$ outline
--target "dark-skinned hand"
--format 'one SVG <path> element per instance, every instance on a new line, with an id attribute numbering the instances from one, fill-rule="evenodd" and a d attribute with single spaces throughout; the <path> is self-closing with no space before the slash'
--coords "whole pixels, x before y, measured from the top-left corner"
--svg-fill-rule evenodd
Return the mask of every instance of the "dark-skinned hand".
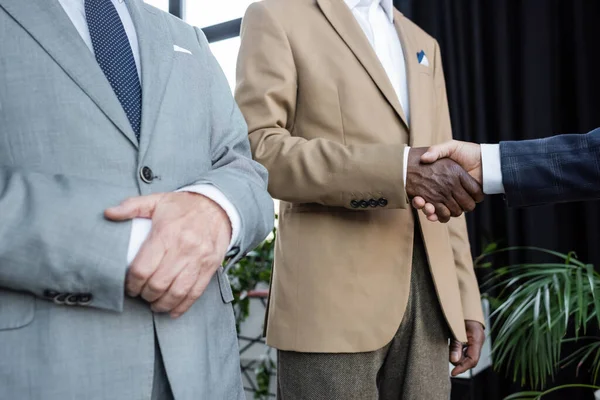
<path id="1" fill-rule="evenodd" d="M 475 367 L 478 363 L 480 358 L 481 350 L 485 340 L 484 328 L 482 324 L 476 321 L 466 320 L 465 325 L 467 336 L 467 344 L 465 345 L 456 340 L 452 340 L 450 347 L 450 355 L 449 360 L 455 367 L 451 373 L 452 377 L 457 376 Z"/>
<path id="2" fill-rule="evenodd" d="M 435 207 L 436 214 L 441 222 L 446 222 L 452 217 L 458 217 L 465 211 L 472 211 L 478 202 L 483 201 L 484 196 L 481 185 L 458 164 L 447 158 L 439 160 L 432 164 L 421 163 L 421 156 L 426 152 L 428 148 L 411 148 L 408 157 L 406 188 L 407 194 L 411 199 L 418 196 L 424 199 Z"/>

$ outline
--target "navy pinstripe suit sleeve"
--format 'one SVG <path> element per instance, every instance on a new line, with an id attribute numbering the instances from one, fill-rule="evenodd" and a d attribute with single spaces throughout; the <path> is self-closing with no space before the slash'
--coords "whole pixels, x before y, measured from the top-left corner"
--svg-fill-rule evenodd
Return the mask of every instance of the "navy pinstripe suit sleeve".
<path id="1" fill-rule="evenodd" d="M 535 140 L 501 142 L 500 146 L 503 181 L 508 205 L 514 207 L 583 200 L 600 199 L 600 127 L 586 134 L 570 134 Z"/>

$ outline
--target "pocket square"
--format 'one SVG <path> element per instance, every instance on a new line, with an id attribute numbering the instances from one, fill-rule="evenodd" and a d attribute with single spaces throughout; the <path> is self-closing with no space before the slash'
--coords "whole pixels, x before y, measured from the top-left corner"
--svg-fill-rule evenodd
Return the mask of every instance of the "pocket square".
<path id="1" fill-rule="evenodd" d="M 429 62 L 427 57 L 424 51 L 422 49 L 421 51 L 417 53 L 417 57 L 419 64 L 426 66 L 429 66 Z"/>
<path id="2" fill-rule="evenodd" d="M 177 45 L 174 45 L 173 48 L 175 52 L 180 52 L 192 55 L 191 51 L 188 50 Z"/>

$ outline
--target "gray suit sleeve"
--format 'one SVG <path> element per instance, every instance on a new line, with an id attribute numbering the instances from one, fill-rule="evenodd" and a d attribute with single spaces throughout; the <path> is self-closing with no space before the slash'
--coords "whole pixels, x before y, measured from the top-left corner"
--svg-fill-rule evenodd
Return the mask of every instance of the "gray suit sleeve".
<path id="1" fill-rule="evenodd" d="M 503 181 L 508 205 L 515 207 L 573 201 L 600 199 L 600 128 L 585 134 L 578 134 L 560 135 L 543 139 L 533 140 L 501 142 L 500 147 Z"/>
<path id="2" fill-rule="evenodd" d="M 24 291 L 51 300 L 51 293 L 92 294 L 92 302 L 89 306 L 121 312 L 123 306 L 126 254 L 130 231 L 130 223 L 115 223 L 104 220 L 103 209 L 120 203 L 130 190 L 120 188 L 108 187 L 105 183 L 61 175 L 48 175 L 0 166 L 0 287 L 16 291 Z"/>
<path id="3" fill-rule="evenodd" d="M 253 160 L 248 139 L 247 125 L 231 93 L 228 83 L 220 67 L 210 50 L 204 34 L 196 28 L 197 37 L 206 55 L 207 74 L 212 77 L 209 98 L 211 121 L 210 143 L 213 169 L 192 184 L 211 184 L 218 188 L 231 202 L 236 208 L 241 218 L 240 236 L 229 255 L 227 266 L 231 266 L 261 242 L 272 231 L 274 220 L 273 201 L 267 191 L 267 171 L 263 166 Z"/>

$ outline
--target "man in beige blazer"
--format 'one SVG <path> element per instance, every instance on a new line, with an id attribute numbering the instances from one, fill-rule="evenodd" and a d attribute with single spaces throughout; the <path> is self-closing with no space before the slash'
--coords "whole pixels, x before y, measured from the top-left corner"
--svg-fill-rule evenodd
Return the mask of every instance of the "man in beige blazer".
<path id="1" fill-rule="evenodd" d="M 243 21 L 236 98 L 248 124 L 253 156 L 270 171 L 269 192 L 281 201 L 279 227 L 266 327 L 267 343 L 279 350 L 278 387 L 279 400 L 445 399 L 449 396 L 448 339 L 452 337 L 451 360 L 456 364 L 455 375 L 476 365 L 483 340 L 483 319 L 464 218 L 453 219 L 446 225 L 432 223 L 412 212 L 407 200 L 420 193 L 432 203 L 431 195 L 450 208 L 481 200 L 480 188 L 452 162 L 419 165 L 419 157 L 429 145 L 451 139 L 451 128 L 439 48 L 437 42 L 392 7 L 392 0 L 267 0 L 251 5 Z"/>

